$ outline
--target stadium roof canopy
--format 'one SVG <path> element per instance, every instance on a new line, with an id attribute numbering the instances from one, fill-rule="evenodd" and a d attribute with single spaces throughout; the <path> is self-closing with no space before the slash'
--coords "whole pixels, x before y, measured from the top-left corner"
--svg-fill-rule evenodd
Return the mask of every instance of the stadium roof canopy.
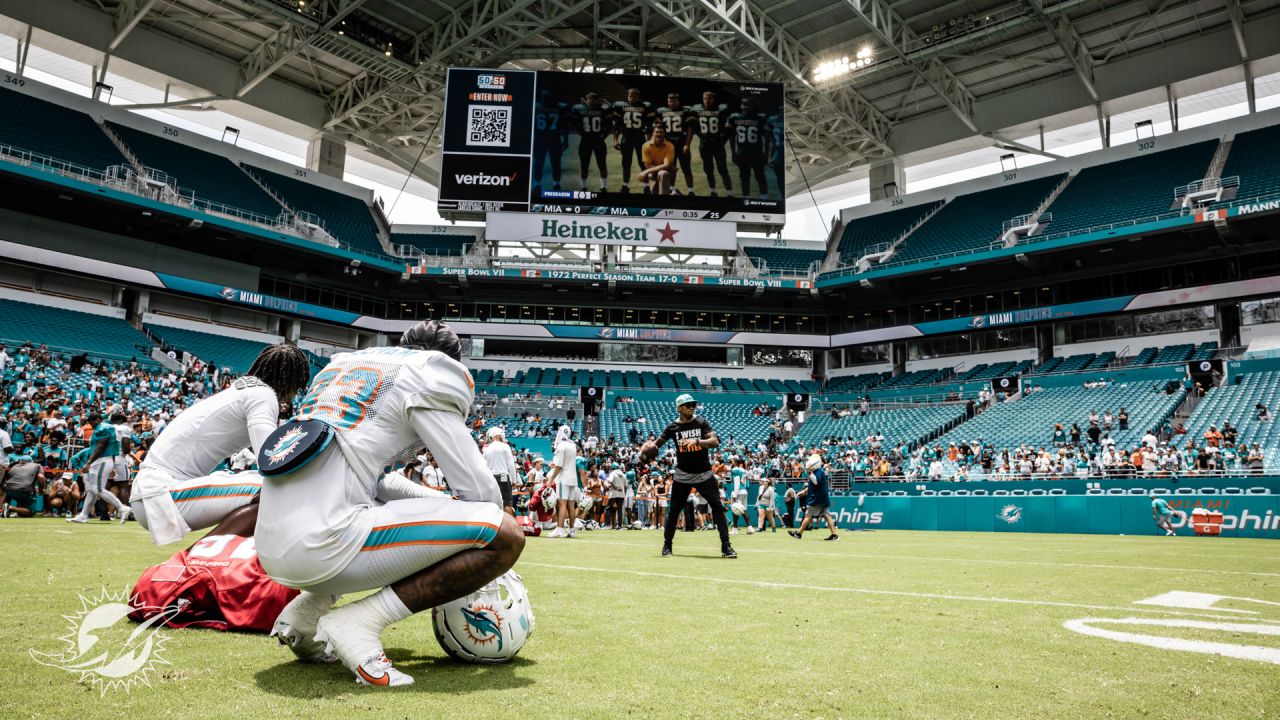
<path id="1" fill-rule="evenodd" d="M 798 181 L 798 162 L 811 186 L 838 180 L 880 159 L 997 145 L 1038 152 L 1015 138 L 1080 123 L 1082 116 L 1096 116 L 1102 133 L 1107 115 L 1220 85 L 1226 85 L 1280 70 L 1280 0 L 777 0 L 291 0 L 10 0 L 0 32 L 27 39 L 31 28 L 72 42 L 62 51 L 96 54 L 95 67 L 142 67 L 200 92 L 168 107 L 247 104 L 257 120 L 272 116 L 343 137 L 433 182 L 445 66 L 646 72 L 787 83 L 790 175 Z M 840 72 L 817 78 L 834 60 Z"/>

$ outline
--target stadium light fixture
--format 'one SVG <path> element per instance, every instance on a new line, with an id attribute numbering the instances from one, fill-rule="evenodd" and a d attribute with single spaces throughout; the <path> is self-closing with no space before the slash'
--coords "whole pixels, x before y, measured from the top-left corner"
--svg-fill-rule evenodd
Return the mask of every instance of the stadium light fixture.
<path id="1" fill-rule="evenodd" d="M 1000 156 L 1000 162 L 1003 172 L 1017 171 L 1016 156 L 1013 152 Z"/>
<path id="2" fill-rule="evenodd" d="M 1136 139 L 1141 140 L 1143 137 L 1143 130 L 1147 130 L 1147 138 L 1154 138 L 1155 134 L 1153 120 L 1148 119 L 1134 124 L 1134 128 Z"/>
<path id="3" fill-rule="evenodd" d="M 871 46 L 864 46 L 851 58 L 847 55 L 818 64 L 813 70 L 813 79 L 816 83 L 832 80 L 869 66 L 874 62 L 874 55 Z"/>
<path id="4" fill-rule="evenodd" d="M 225 126 L 221 139 L 222 142 L 228 142 L 228 136 L 231 137 L 230 143 L 233 145 L 238 146 L 238 140 L 241 132 L 238 129 L 231 126 Z"/>

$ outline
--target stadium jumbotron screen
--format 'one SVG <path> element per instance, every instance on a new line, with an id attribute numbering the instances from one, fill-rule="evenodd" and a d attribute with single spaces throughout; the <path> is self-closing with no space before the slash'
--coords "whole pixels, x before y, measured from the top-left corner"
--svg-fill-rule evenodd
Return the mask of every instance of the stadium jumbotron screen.
<path id="1" fill-rule="evenodd" d="M 781 224 L 785 221 L 783 86 L 777 83 L 752 83 L 669 77 L 450 68 L 447 79 L 439 205 L 441 213 L 461 215 L 489 212 L 538 212 L 735 221 L 754 224 Z"/>

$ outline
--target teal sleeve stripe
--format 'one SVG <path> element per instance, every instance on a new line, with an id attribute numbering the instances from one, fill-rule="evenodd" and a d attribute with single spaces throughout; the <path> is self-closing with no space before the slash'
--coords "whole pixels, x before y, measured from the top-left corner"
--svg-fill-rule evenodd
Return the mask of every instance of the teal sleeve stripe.
<path id="1" fill-rule="evenodd" d="M 364 550 L 374 549 L 402 544 L 458 544 L 473 543 L 481 546 L 488 545 L 496 535 L 497 529 L 487 524 L 410 524 L 373 530 L 364 544 Z"/>
<path id="2" fill-rule="evenodd" d="M 243 485 L 209 486 L 170 492 L 175 502 L 222 497 L 255 494 L 260 492 L 261 486 L 257 484 L 247 484 Z"/>

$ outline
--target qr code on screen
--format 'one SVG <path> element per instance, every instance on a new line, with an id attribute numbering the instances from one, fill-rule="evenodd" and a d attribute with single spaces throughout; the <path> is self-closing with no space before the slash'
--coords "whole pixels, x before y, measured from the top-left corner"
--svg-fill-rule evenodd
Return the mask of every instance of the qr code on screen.
<path id="1" fill-rule="evenodd" d="M 467 144 L 473 146 L 510 147 L 511 121 L 511 108 L 500 106 L 470 105 L 468 113 L 468 137 Z"/>

